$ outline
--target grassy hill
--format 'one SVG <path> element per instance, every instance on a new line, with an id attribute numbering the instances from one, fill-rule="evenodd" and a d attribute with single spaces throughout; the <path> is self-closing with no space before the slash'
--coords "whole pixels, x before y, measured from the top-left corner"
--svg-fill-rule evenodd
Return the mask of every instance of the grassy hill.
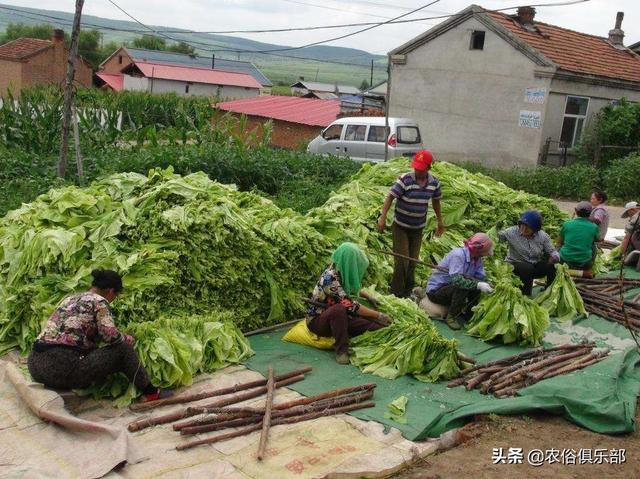
<path id="1" fill-rule="evenodd" d="M 356 49 L 321 45 L 274 54 L 252 53 L 256 51 L 283 48 L 288 46 L 265 43 L 234 36 L 191 33 L 186 32 L 166 34 L 177 41 L 184 41 L 193 45 L 199 55 L 209 56 L 214 52 L 217 58 L 237 59 L 254 62 L 274 84 L 279 82 L 292 83 L 302 76 L 308 80 L 359 86 L 363 80 L 369 81 L 371 60 L 374 60 L 374 84 L 386 78 L 386 57 L 379 55 L 374 55 L 362 50 Z M 73 18 L 73 13 L 12 6 L 0 4 L 0 32 L 4 31 L 9 23 L 22 23 L 30 25 L 47 23 L 70 32 Z M 90 15 L 82 15 L 83 28 L 88 29 L 96 28 L 102 32 L 102 40 L 105 44 L 112 41 L 123 44 L 132 40 L 141 34 L 127 30 L 141 31 L 142 27 L 133 21 L 114 20 Z M 169 26 L 150 26 L 155 30 L 161 31 L 165 29 L 178 30 Z M 223 49 L 242 50 L 242 52 L 227 52 Z M 315 59 L 320 61 L 307 60 L 300 57 Z"/>

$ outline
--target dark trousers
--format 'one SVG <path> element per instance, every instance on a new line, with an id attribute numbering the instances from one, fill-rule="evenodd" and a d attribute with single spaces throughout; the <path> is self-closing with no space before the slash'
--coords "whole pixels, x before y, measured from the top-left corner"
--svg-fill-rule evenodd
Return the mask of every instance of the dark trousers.
<path id="1" fill-rule="evenodd" d="M 536 278 L 546 277 L 547 285 L 551 284 L 555 278 L 556 272 L 555 265 L 544 260 L 534 264 L 526 262 L 511 262 L 514 268 L 514 272 L 521 280 L 523 284 L 521 287 L 523 294 L 527 295 L 531 295 L 532 291 L 533 281 Z"/>
<path id="2" fill-rule="evenodd" d="M 311 319 L 308 325 L 309 330 L 319 336 L 328 337 L 333 337 L 335 340 L 334 349 L 337 354 L 348 353 L 349 341 L 350 337 L 357 336 L 365 332 L 379 329 L 383 326 L 358 316 L 350 316 L 347 312 L 347 308 L 339 303 L 328 308 L 318 316 Z"/>
<path id="3" fill-rule="evenodd" d="M 140 362 L 133 346 L 124 343 L 98 348 L 87 353 L 66 346 L 50 347 L 41 351 L 32 350 L 28 358 L 28 369 L 34 381 L 41 383 L 48 387 L 59 389 L 72 389 L 89 387 L 94 382 L 98 383 L 103 381 L 111 374 L 119 372 L 124 373 L 128 378 L 139 389 L 146 393 L 150 388 L 150 382 L 146 371 Z"/>
<path id="4" fill-rule="evenodd" d="M 457 318 L 466 313 L 470 312 L 470 309 L 477 303 L 481 293 L 477 290 L 464 289 L 451 284 L 447 284 L 432 292 L 427 292 L 427 297 L 434 303 L 442 305 L 449 306 L 448 317 Z"/>
<path id="5" fill-rule="evenodd" d="M 392 226 L 393 252 L 414 258 L 418 260 L 422 241 L 422 228 L 418 229 L 412 229 L 401 227 L 394 222 Z M 396 257 L 394 260 L 394 271 L 390 287 L 393 294 L 398 297 L 408 297 L 413 289 L 416 263 L 411 261 Z"/>

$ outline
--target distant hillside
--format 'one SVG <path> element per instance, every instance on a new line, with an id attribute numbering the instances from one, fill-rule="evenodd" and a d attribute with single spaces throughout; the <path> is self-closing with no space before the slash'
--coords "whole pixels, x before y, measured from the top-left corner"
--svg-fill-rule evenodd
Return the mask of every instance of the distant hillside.
<path id="1" fill-rule="evenodd" d="M 359 86 L 363 80 L 369 81 L 371 60 L 374 60 L 374 83 L 386 78 L 385 66 L 387 61 L 383 55 L 374 55 L 362 50 L 322 45 L 273 54 L 252 53 L 251 51 L 269 50 L 289 47 L 288 46 L 260 42 L 233 36 L 190 33 L 168 33 L 170 37 L 193 44 L 199 55 L 212 55 L 211 49 L 221 48 L 243 50 L 243 52 L 233 52 L 215 51 L 216 58 L 238 59 L 252 62 L 262 70 L 275 84 L 279 82 L 292 83 L 302 76 L 306 79 L 332 83 L 336 82 L 355 86 Z M 70 32 L 73 18 L 73 13 L 21 7 L 0 4 L 0 32 L 4 31 L 9 23 L 22 23 L 30 25 L 48 23 Z M 105 44 L 111 41 L 123 44 L 142 34 L 123 31 L 114 31 L 108 29 L 131 30 L 139 31 L 143 28 L 135 22 L 109 19 L 83 14 L 82 21 L 85 29 L 98 28 L 103 35 L 102 40 Z M 179 30 L 169 26 L 150 26 L 156 30 Z M 311 58 L 319 61 L 306 60 L 299 57 Z"/>

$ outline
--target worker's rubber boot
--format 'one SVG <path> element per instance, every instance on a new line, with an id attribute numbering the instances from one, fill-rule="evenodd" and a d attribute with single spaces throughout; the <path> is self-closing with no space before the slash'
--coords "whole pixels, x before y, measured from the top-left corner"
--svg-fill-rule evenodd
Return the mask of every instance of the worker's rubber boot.
<path id="1" fill-rule="evenodd" d="M 345 365 L 349 364 L 350 362 L 348 353 L 336 353 L 336 361 L 338 364 Z"/>

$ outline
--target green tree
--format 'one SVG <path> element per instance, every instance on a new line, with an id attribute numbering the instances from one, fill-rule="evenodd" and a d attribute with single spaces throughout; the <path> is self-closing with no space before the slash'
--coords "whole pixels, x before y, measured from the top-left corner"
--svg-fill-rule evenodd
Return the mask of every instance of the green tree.
<path id="1" fill-rule="evenodd" d="M 161 37 L 155 35 L 149 34 L 144 34 L 140 37 L 138 37 L 133 40 L 132 45 L 133 47 L 138 48 L 152 50 L 161 50 L 166 51 L 167 47 L 165 39 Z"/>
<path id="2" fill-rule="evenodd" d="M 28 25 L 21 23 L 9 23 L 4 33 L 0 38 L 0 45 L 16 39 L 24 37 L 42 39 L 47 40 L 51 39 L 53 27 L 49 24 Z"/>
<path id="3" fill-rule="evenodd" d="M 182 42 L 172 44 L 168 46 L 167 51 L 186 54 L 193 55 L 195 54 L 195 50 L 193 46 L 190 45 L 183 41 L 180 41 Z"/>
<path id="4" fill-rule="evenodd" d="M 91 64 L 92 68 L 96 69 L 102 60 L 102 56 L 100 46 L 100 32 L 96 30 L 83 30 L 79 32 L 78 43 L 78 53 Z"/>
<path id="5" fill-rule="evenodd" d="M 359 89 L 362 91 L 367 90 L 369 87 L 370 86 L 367 80 L 365 78 L 360 85 Z"/>

